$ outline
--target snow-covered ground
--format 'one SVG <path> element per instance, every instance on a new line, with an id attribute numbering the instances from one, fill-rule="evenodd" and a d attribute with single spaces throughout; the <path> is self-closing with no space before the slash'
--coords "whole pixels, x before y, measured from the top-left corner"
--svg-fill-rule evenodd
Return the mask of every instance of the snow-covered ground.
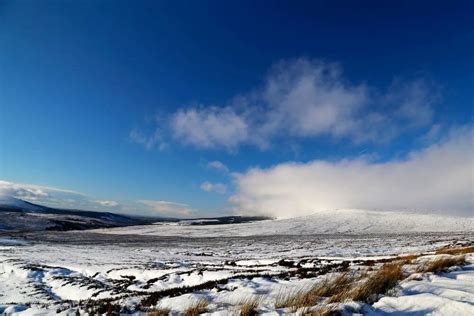
<path id="1" fill-rule="evenodd" d="M 62 311 L 74 313 L 75 302 L 88 300 L 111 299 L 113 303 L 135 309 L 145 298 L 155 295 L 161 307 L 167 307 L 176 312 L 183 310 L 199 298 L 204 298 L 210 303 L 209 311 L 225 316 L 237 304 L 250 297 L 260 297 L 260 313 L 276 314 L 274 306 L 279 292 L 308 287 L 347 267 L 355 269 L 403 254 L 427 253 L 448 244 L 468 244 L 474 242 L 473 232 L 380 234 L 310 234 L 302 228 L 307 233 L 299 235 L 291 234 L 270 235 L 268 229 L 264 235 L 248 236 L 232 236 L 231 232 L 242 232 L 258 224 L 264 232 L 268 221 L 248 224 L 201 226 L 157 225 L 95 231 L 18 233 L 10 236 L 4 234 L 0 239 L 0 312 L 26 314 L 55 314 Z M 472 307 L 472 264 L 463 270 L 444 276 L 423 277 L 423 281 L 410 281 L 402 284 L 402 298 L 383 298 L 369 312 L 382 314 L 391 312 L 390 307 L 399 312 L 408 307 L 405 296 L 415 295 L 414 290 L 426 288 L 426 292 L 443 297 L 434 299 L 432 304 L 441 304 L 440 299 L 453 299 L 453 287 L 462 286 L 465 294 L 460 294 L 457 300 Z M 190 233 L 190 237 L 166 236 L 157 236 L 156 231 L 165 234 L 183 228 L 183 234 Z M 446 290 L 434 290 L 442 284 L 446 284 Z M 424 307 L 421 302 L 409 310 Z M 202 235 L 196 236 L 192 231 L 198 231 Z M 304 224 L 303 219 L 293 225 Z M 450 283 L 443 279 L 457 279 Z M 148 229 L 153 230 L 153 234 L 146 234 Z M 452 302 L 453 308 L 458 308 L 458 304 Z"/>
<path id="2" fill-rule="evenodd" d="M 373 310 L 370 310 L 369 315 L 467 315 L 474 315 L 474 256 L 468 256 L 469 264 L 460 269 L 438 275 L 430 273 L 419 277 L 401 282 L 398 295 L 394 296 L 385 296 L 373 305 Z"/>
<path id="3" fill-rule="evenodd" d="M 123 227 L 114 229 L 98 230 L 99 232 L 109 234 L 131 234 L 165 236 L 211 237 L 232 236 L 292 235 L 334 234 L 338 233 L 351 234 L 385 233 L 430 232 L 459 232 L 474 231 L 474 217 L 460 217 L 398 212 L 388 212 L 361 210 L 335 210 L 333 211 L 321 211 L 308 216 L 294 218 L 271 220 L 247 223 L 236 226 L 232 225 L 215 225 L 211 227 L 195 225 L 183 225 L 174 223 Z"/>

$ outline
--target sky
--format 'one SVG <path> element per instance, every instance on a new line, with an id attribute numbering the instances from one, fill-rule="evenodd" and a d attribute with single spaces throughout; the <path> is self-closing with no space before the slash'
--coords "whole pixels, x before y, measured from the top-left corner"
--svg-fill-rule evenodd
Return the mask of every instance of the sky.
<path id="1" fill-rule="evenodd" d="M 291 217 L 329 209 L 356 208 L 472 215 L 474 207 L 473 103 L 474 97 L 474 2 L 398 1 L 393 3 L 340 1 L 44 1 L 6 1 L 0 1 L 0 193 L 51 206 L 162 216 L 182 217 L 242 214 Z"/>

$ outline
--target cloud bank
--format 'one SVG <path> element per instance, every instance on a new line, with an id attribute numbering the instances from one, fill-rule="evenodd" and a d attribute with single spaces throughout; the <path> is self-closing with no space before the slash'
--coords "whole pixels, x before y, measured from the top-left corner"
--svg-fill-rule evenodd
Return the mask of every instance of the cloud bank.
<path id="1" fill-rule="evenodd" d="M 235 175 L 236 194 L 230 198 L 237 212 L 244 213 L 261 214 L 279 217 L 290 217 L 304 215 L 323 210 L 350 208 L 411 211 L 416 212 L 442 212 L 446 214 L 473 215 L 474 209 L 474 127 L 464 127 L 451 132 L 449 136 L 437 143 L 418 151 L 411 152 L 405 159 L 385 162 L 372 162 L 366 158 L 359 158 L 334 162 L 317 160 L 306 163 L 283 163 L 267 169 L 253 168 L 244 173 Z"/>
<path id="2" fill-rule="evenodd" d="M 374 142 L 387 142 L 402 133 L 431 124 L 433 116 L 433 106 L 439 99 L 436 87 L 425 79 L 417 79 L 409 81 L 395 80 L 385 89 L 381 90 L 363 83 L 354 83 L 344 77 L 342 69 L 339 64 L 301 58 L 294 60 L 283 61 L 274 65 L 269 72 L 261 88 L 245 93 L 241 93 L 222 106 L 204 105 L 179 109 L 169 117 L 169 132 L 173 138 L 193 147 L 206 149 L 213 148 L 235 151 L 242 145 L 252 145 L 262 149 L 270 147 L 273 141 L 279 138 L 290 137 L 300 139 L 324 136 L 339 139 L 347 139 L 355 143 Z M 154 138 L 141 136 L 137 140 L 149 149 Z"/>

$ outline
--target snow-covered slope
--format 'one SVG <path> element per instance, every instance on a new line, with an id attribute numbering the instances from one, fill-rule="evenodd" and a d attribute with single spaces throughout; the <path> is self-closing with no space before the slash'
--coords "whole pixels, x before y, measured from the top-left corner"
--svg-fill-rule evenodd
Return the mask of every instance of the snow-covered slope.
<path id="1" fill-rule="evenodd" d="M 246 236 L 269 235 L 299 235 L 343 233 L 350 234 L 385 233 L 430 232 L 457 232 L 474 231 L 474 217 L 461 217 L 421 214 L 394 212 L 388 212 L 357 210 L 339 210 L 314 213 L 313 215 L 288 219 L 271 220 L 240 224 L 230 225 L 196 226 L 185 226 L 174 224 L 161 224 L 98 230 L 102 233 L 115 234 L 129 234 L 175 236 L 203 237 L 218 236 Z"/>
<path id="2" fill-rule="evenodd" d="M 43 207 L 16 198 L 8 195 L 0 194 L 0 207 L 15 209 L 19 210 L 32 211 L 32 212 L 36 211 L 40 211 L 44 209 Z"/>

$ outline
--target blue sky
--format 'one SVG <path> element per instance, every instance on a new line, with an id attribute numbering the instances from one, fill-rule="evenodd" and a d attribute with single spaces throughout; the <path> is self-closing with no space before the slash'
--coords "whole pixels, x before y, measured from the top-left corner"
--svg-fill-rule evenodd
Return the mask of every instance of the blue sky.
<path id="1" fill-rule="evenodd" d="M 414 152 L 426 153 L 435 146 L 450 146 L 460 138 L 472 145 L 473 72 L 474 8 L 471 1 L 445 2 L 398 2 L 393 4 L 316 1 L 295 3 L 288 1 L 269 2 L 241 1 L 233 3 L 213 1 L 42 1 L 1 1 L 0 6 L 0 138 L 0 177 L 5 191 L 30 200 L 63 206 L 94 208 L 167 215 L 222 214 L 240 210 L 273 214 L 274 202 L 287 199 L 300 200 L 291 193 L 302 184 L 296 181 L 291 188 L 264 188 L 266 179 L 274 179 L 275 168 L 301 164 L 306 168 L 316 162 L 337 166 L 342 161 L 364 161 L 368 168 L 387 166 L 402 161 L 409 163 Z M 472 150 L 462 147 L 458 154 L 469 158 L 465 163 L 468 178 L 457 179 L 459 189 L 439 203 L 444 209 L 465 211 L 472 206 Z M 415 199 L 409 204 L 401 205 L 384 200 L 373 204 L 353 199 L 342 205 L 329 202 L 317 207 L 434 208 Z M 323 171 L 308 170 L 298 177 L 289 169 L 290 179 L 317 178 L 324 183 Z M 312 202 L 304 200 L 286 207 L 307 212 Z M 340 177 L 347 178 L 356 171 L 339 166 Z M 252 183 L 252 168 L 257 168 L 262 177 Z M 414 179 L 405 178 L 396 183 L 403 188 Z M 62 196 L 61 190 L 75 191 L 71 196 Z M 253 195 L 255 182 L 263 192 Z M 463 205 L 451 204 L 461 196 Z M 27 195 L 18 195 L 20 189 L 26 190 Z"/>

